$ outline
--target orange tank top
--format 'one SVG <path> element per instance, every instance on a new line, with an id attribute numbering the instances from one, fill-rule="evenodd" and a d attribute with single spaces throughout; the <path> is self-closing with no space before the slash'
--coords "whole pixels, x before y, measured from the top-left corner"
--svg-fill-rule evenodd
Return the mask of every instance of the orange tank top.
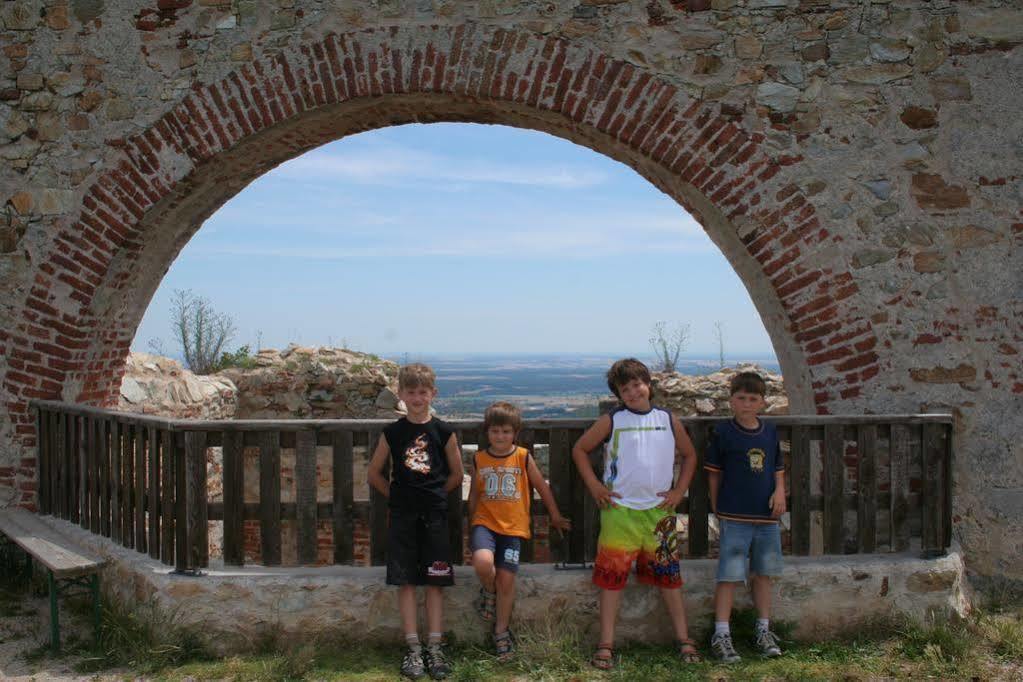
<path id="1" fill-rule="evenodd" d="M 518 446 L 512 453 L 503 457 L 494 456 L 485 450 L 476 452 L 474 482 L 479 492 L 478 500 L 472 520 L 472 525 L 482 525 L 499 534 L 526 538 L 530 537 L 530 514 L 531 492 L 527 472 L 528 450 Z"/>

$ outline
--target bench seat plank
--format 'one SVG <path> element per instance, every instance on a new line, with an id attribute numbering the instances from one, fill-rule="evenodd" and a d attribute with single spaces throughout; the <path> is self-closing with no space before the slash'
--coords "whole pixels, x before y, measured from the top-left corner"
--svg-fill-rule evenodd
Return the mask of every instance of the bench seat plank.
<path id="1" fill-rule="evenodd" d="M 104 564 L 104 560 L 80 548 L 45 524 L 32 513 L 22 509 L 2 509 L 0 513 L 0 533 L 3 534 L 51 571 L 55 578 L 69 578 L 96 572 Z"/>

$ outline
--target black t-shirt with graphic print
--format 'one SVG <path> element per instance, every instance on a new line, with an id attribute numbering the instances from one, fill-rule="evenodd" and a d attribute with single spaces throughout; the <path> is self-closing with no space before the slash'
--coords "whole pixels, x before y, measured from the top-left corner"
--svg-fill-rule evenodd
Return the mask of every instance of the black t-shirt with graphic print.
<path id="1" fill-rule="evenodd" d="M 392 463 L 389 504 L 392 509 L 412 510 L 447 509 L 447 495 L 444 488 L 450 472 L 444 449 L 454 430 L 450 425 L 433 416 L 428 423 L 418 424 L 402 418 L 384 428 L 383 433 L 390 450 Z"/>

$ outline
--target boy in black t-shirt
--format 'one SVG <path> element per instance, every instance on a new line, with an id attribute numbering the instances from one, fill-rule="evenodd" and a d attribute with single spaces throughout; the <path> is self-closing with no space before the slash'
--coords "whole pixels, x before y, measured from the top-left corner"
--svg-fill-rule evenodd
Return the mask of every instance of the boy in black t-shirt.
<path id="1" fill-rule="evenodd" d="M 736 586 L 746 580 L 748 572 L 753 574 L 751 580 L 754 604 L 758 613 L 755 646 L 763 657 L 775 657 L 782 654 L 776 637 L 769 629 L 772 578 L 782 574 L 782 555 L 778 519 L 786 509 L 784 469 L 774 425 L 757 417 L 765 405 L 766 383 L 755 372 L 741 372 L 731 379 L 729 403 L 735 418 L 716 425 L 714 436 L 708 447 L 705 464 L 708 475 L 711 506 L 718 519 L 720 532 L 720 548 L 715 597 L 715 631 L 711 641 L 711 650 L 718 659 L 728 663 L 740 661 L 731 639 L 729 621 Z"/>
<path id="2" fill-rule="evenodd" d="M 447 495 L 462 485 L 463 471 L 459 444 L 451 426 L 431 415 L 429 406 L 436 394 L 434 371 L 427 366 L 417 363 L 402 367 L 399 373 L 399 398 L 405 403 L 407 415 L 386 427 L 374 451 L 368 469 L 368 483 L 388 498 L 390 522 L 388 529 L 386 583 L 398 586 L 399 609 L 408 650 L 402 662 L 401 674 L 414 680 L 427 672 L 436 680 L 450 675 L 450 667 L 441 649 L 443 626 L 443 587 L 454 585 L 448 536 Z M 418 636 L 416 585 L 425 585 L 428 640 L 424 651 Z M 392 464 L 390 481 L 381 474 L 389 456 Z"/>

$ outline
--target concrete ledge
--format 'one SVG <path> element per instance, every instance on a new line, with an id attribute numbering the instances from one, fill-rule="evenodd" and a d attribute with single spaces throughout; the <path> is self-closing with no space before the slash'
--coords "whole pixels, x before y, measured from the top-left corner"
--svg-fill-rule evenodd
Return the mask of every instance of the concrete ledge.
<path id="1" fill-rule="evenodd" d="M 200 577 L 175 576 L 167 566 L 62 520 L 43 517 L 47 523 L 110 561 L 102 576 L 104 589 L 130 602 L 154 601 L 175 614 L 179 624 L 199 626 L 220 653 L 243 650 L 255 639 L 271 631 L 286 641 L 327 636 L 396 641 L 401 633 L 394 588 L 384 585 L 384 569 L 345 566 L 282 568 L 213 566 Z M 968 607 L 962 555 L 956 550 L 942 558 L 925 560 L 909 554 L 857 555 L 817 557 L 788 557 L 784 574 L 776 583 L 775 618 L 798 623 L 797 636 L 810 639 L 822 639 L 873 618 L 901 613 L 922 619 L 930 611 L 965 613 Z M 590 582 L 590 570 L 557 570 L 550 564 L 523 565 L 517 582 L 516 621 L 558 619 L 558 628 L 576 628 L 589 637 L 596 636 L 597 590 Z M 622 604 L 618 628 L 619 640 L 670 641 L 672 631 L 657 590 L 629 583 Z M 446 591 L 445 626 L 463 641 L 482 640 L 485 631 L 470 605 L 479 587 L 471 567 L 456 567 L 456 586 Z M 711 624 L 716 560 L 684 560 L 687 612 L 696 632 Z M 737 607 L 751 606 L 748 595 L 737 598 Z"/>

